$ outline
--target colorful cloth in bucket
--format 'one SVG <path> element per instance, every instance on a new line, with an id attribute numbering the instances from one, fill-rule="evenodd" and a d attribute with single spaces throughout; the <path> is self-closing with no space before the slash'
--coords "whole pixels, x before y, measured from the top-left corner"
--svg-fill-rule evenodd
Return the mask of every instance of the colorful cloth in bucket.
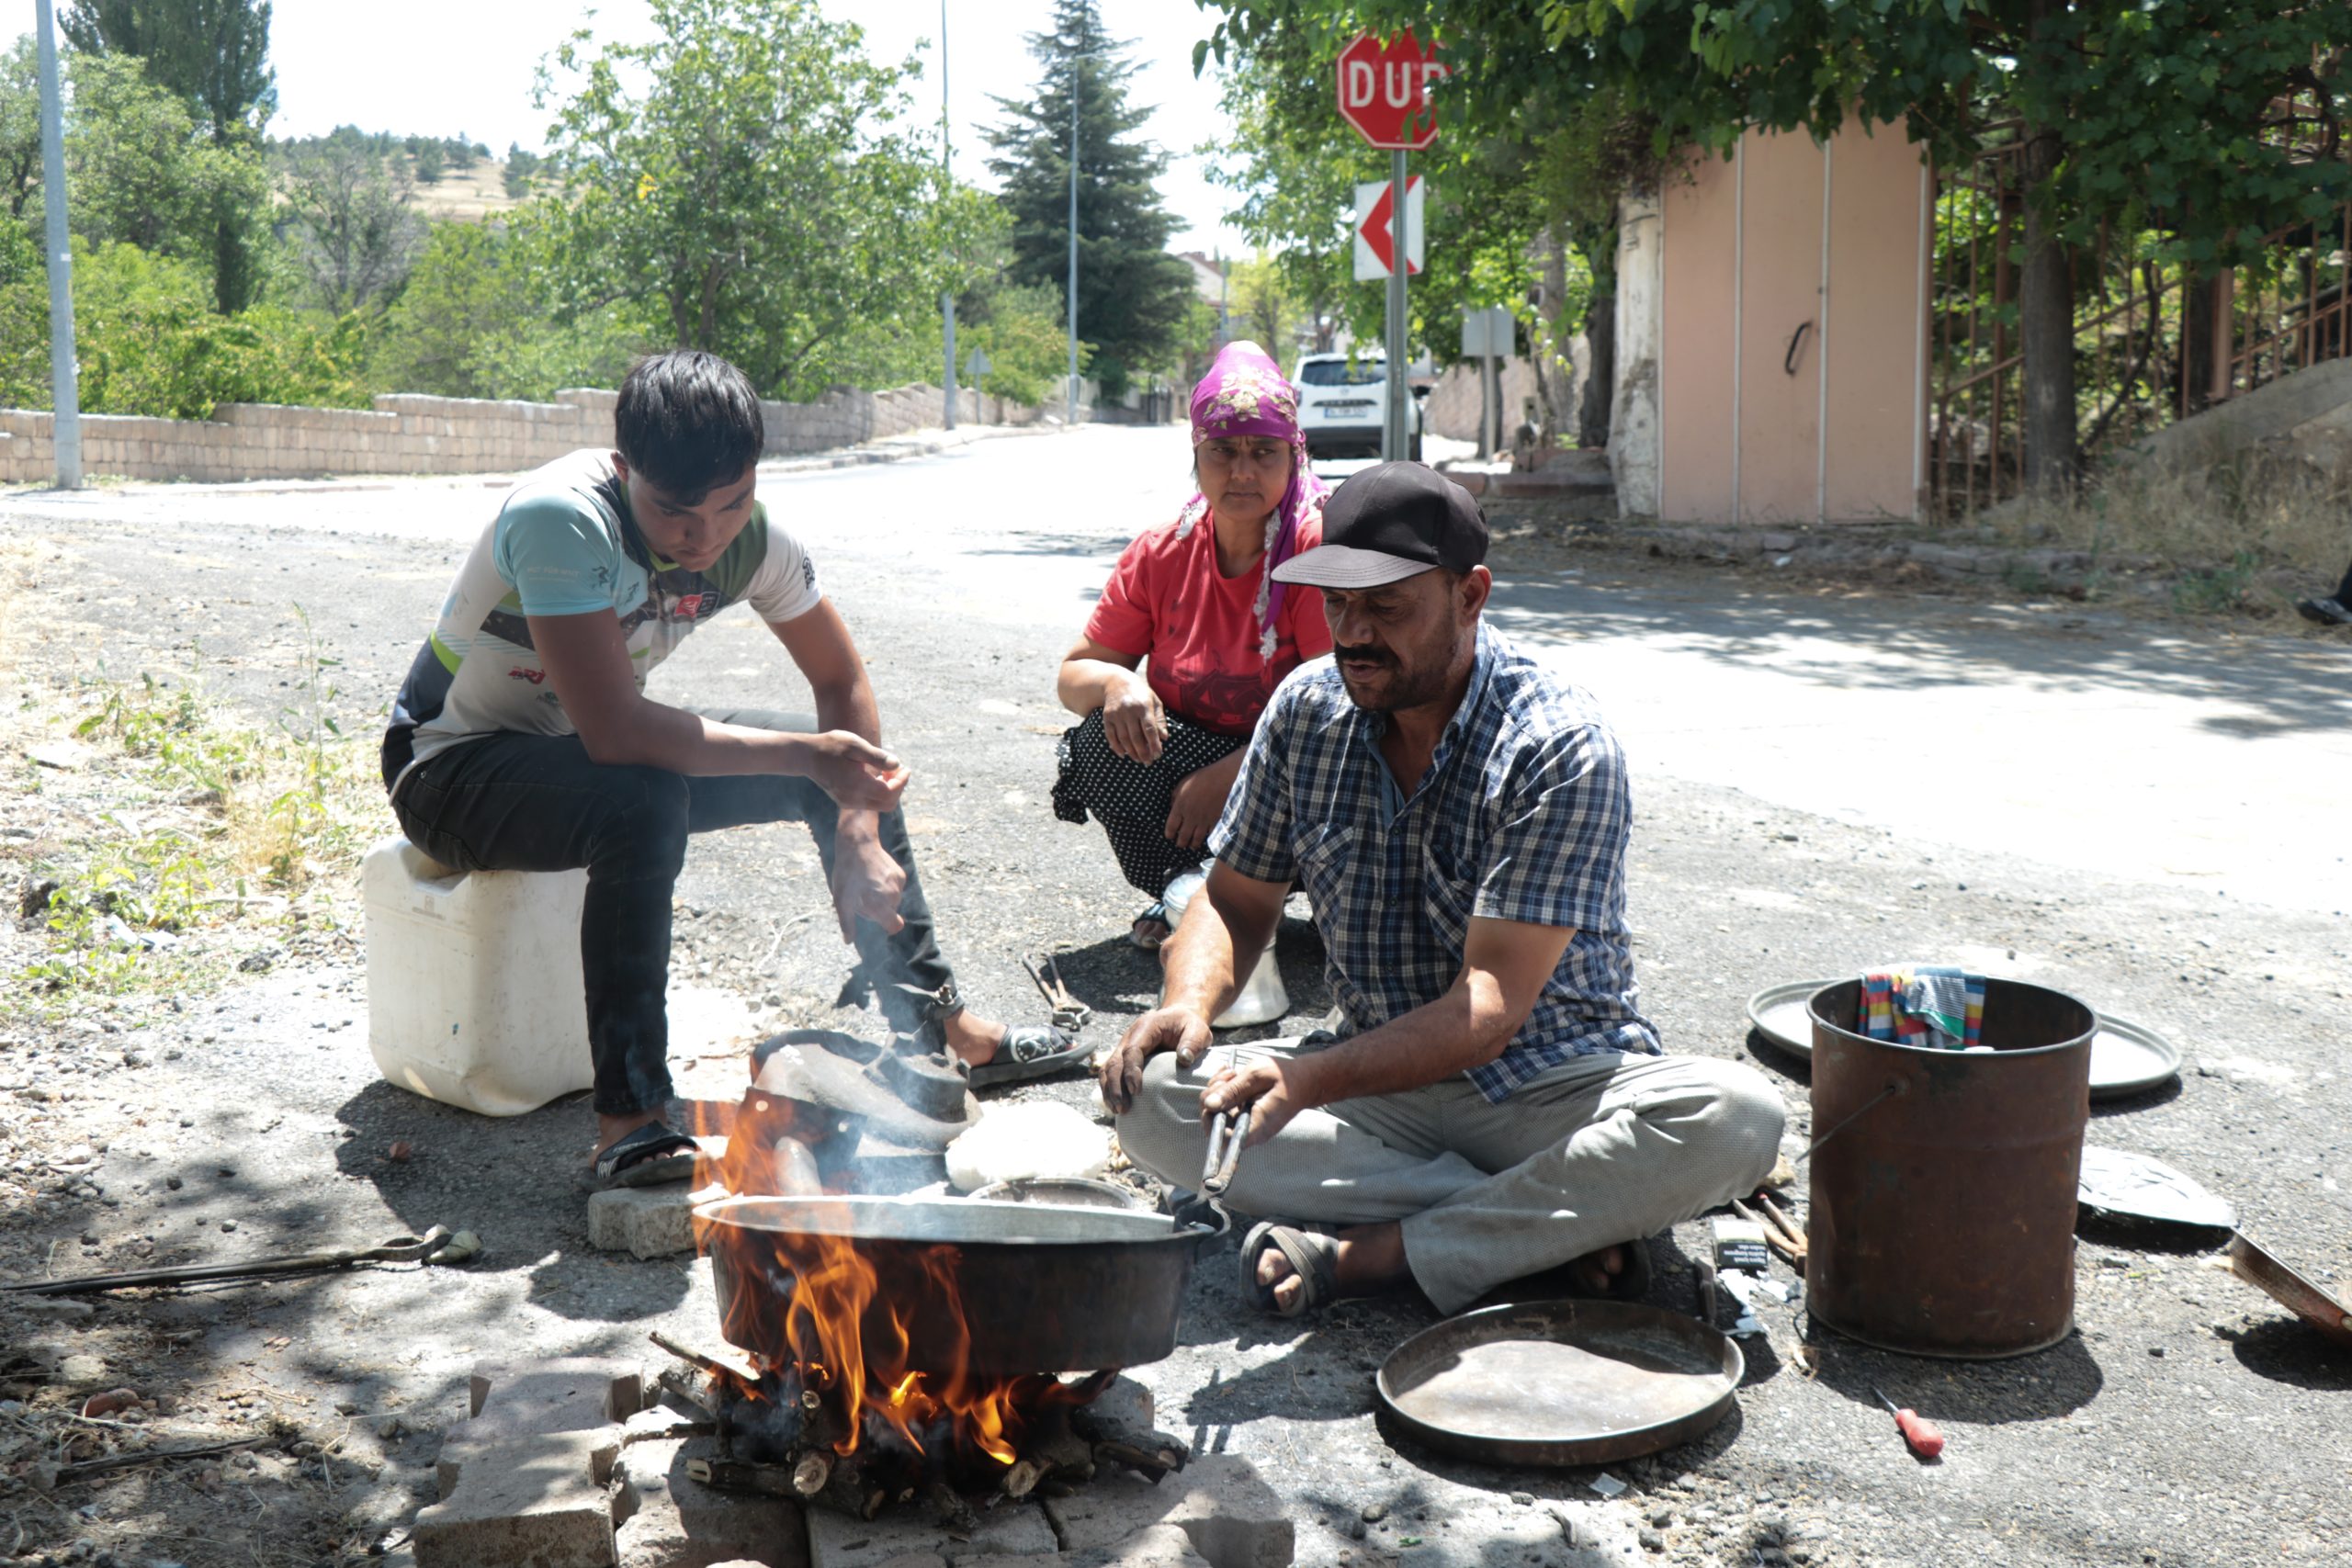
<path id="1" fill-rule="evenodd" d="M 1925 1048 L 1962 1051 L 1980 1044 L 1986 985 L 1984 978 L 1949 965 L 1921 965 L 1910 969 L 1876 972 L 1861 975 L 1857 1032 L 1866 1037 Z"/>

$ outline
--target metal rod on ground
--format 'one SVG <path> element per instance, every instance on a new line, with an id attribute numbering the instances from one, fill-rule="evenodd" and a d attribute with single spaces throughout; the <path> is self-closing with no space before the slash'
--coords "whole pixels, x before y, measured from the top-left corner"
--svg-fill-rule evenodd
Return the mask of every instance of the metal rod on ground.
<path id="1" fill-rule="evenodd" d="M 67 194 L 62 136 L 62 102 L 52 0 L 37 0 L 38 66 L 42 154 L 42 183 L 50 301 L 52 396 L 52 438 L 58 489 L 72 490 L 80 488 L 83 476 L 78 410 L 78 384 L 67 217 Z"/>
<path id="2" fill-rule="evenodd" d="M 1406 408 L 1409 393 L 1406 384 L 1407 281 L 1410 246 L 1410 207 L 1408 199 L 1408 153 L 1401 149 L 1392 152 L 1391 194 L 1392 209 L 1392 261 L 1386 292 L 1386 406 L 1385 410 L 1382 455 L 1385 461 L 1403 461 L 1408 453 Z"/>

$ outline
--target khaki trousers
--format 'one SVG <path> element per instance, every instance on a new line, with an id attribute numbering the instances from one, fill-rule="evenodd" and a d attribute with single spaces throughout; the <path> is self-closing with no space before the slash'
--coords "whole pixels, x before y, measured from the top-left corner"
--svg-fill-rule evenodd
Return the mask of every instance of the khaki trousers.
<path id="1" fill-rule="evenodd" d="M 1496 1105 L 1460 1077 L 1409 1092 L 1342 1101 L 1300 1113 L 1271 1141 L 1244 1152 L 1225 1201 L 1237 1213 L 1337 1225 L 1398 1221 L 1414 1280 L 1442 1312 L 1457 1312 L 1505 1281 L 1564 1264 L 1602 1247 L 1644 1238 L 1756 1189 L 1775 1165 L 1786 1111 L 1769 1079 L 1745 1065 L 1705 1058 L 1597 1053 L 1546 1070 Z M 1170 1185 L 1197 1189 L 1206 1148 L 1198 1100 L 1210 1076 L 1230 1060 L 1298 1054 L 1330 1043 L 1308 1041 L 1214 1048 L 1189 1072 L 1166 1053 L 1148 1063 L 1136 1104 L 1117 1123 L 1121 1142 L 1135 1163 Z"/>

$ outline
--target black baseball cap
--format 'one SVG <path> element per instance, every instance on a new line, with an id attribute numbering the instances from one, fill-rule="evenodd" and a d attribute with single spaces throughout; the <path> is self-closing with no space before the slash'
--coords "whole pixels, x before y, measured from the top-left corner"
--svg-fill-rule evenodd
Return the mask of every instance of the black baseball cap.
<path id="1" fill-rule="evenodd" d="M 1459 573 L 1483 563 L 1488 543 L 1488 529 L 1475 500 L 1460 485 L 1419 463 L 1389 461 L 1363 469 L 1342 482 L 1325 503 L 1321 544 L 1282 563 L 1271 575 L 1278 582 L 1345 590 L 1374 588 L 1440 568 Z"/>

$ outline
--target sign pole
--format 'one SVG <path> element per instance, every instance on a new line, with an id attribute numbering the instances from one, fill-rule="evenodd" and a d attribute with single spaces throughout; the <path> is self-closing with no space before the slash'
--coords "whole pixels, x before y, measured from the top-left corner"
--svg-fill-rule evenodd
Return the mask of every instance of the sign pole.
<path id="1" fill-rule="evenodd" d="M 952 432 L 956 428 L 957 395 L 955 296 L 952 288 L 942 292 L 944 358 L 944 429 Z M 941 57 L 943 178 L 944 195 L 952 196 L 952 157 L 948 96 L 947 0 L 941 0 Z"/>
<path id="2" fill-rule="evenodd" d="M 1408 346 L 1407 276 L 1410 253 L 1408 153 L 1400 148 L 1392 152 L 1392 231 L 1394 249 L 1386 292 L 1386 408 L 1384 427 L 1383 457 L 1385 461 L 1405 461 L 1409 452 L 1407 410 L 1409 392 L 1407 383 Z"/>

